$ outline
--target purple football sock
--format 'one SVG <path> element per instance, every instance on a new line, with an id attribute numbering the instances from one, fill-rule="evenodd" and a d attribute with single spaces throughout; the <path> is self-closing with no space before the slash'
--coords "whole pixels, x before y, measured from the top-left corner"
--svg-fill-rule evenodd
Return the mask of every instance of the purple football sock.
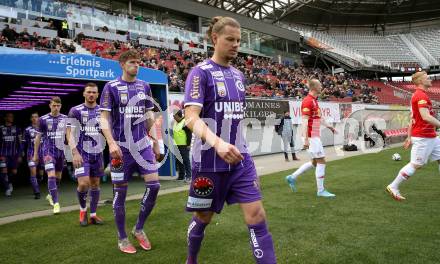
<path id="1" fill-rule="evenodd" d="M 268 231 L 267 226 L 265 221 L 255 225 L 248 225 L 250 236 L 250 242 L 255 260 L 257 264 L 277 264 L 276 260 L 273 243 L 271 234 Z"/>
<path id="2" fill-rule="evenodd" d="M 40 191 L 38 181 L 36 177 L 36 175 L 31 175 L 30 180 L 33 190 L 34 194 L 39 193 L 40 193 Z"/>
<path id="3" fill-rule="evenodd" d="M 120 240 L 127 238 L 127 235 L 125 229 L 125 202 L 128 186 L 120 186 L 118 187 L 114 187 L 113 209 L 114 213 L 115 220 L 118 232 L 118 236 Z"/>
<path id="4" fill-rule="evenodd" d="M 58 192 L 57 188 L 56 179 L 55 177 L 49 177 L 48 180 L 48 190 L 50 194 L 52 196 L 53 204 L 58 203 Z"/>
<path id="5" fill-rule="evenodd" d="M 153 209 L 155 205 L 156 199 L 160 188 L 160 184 L 159 181 L 153 181 L 149 182 L 145 183 L 146 190 L 141 201 L 141 205 L 139 215 L 136 224 L 136 230 L 142 230 L 145 222 L 148 217 Z"/>
<path id="6" fill-rule="evenodd" d="M 100 188 L 92 188 L 90 191 L 90 197 L 91 195 L 90 204 L 90 213 L 92 214 L 96 213 L 96 212 L 98 205 L 100 194 Z"/>
<path id="7" fill-rule="evenodd" d="M 188 235 L 187 239 L 188 245 L 188 253 L 187 264 L 197 264 L 197 256 L 200 250 L 201 244 L 204 237 L 204 231 L 206 227 L 208 224 L 201 222 L 197 217 L 193 216 L 189 224 L 188 231 Z"/>
<path id="8" fill-rule="evenodd" d="M 83 210 L 85 210 L 87 206 L 87 196 L 88 192 L 87 190 L 85 191 L 81 191 L 77 190 L 77 195 L 80 207 Z"/>

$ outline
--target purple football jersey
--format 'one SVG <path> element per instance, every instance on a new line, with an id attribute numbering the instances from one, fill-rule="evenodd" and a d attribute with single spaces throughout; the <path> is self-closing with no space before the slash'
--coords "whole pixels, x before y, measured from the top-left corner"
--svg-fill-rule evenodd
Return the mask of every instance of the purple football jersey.
<path id="1" fill-rule="evenodd" d="M 141 150 L 151 145 L 147 135 L 147 131 L 144 118 L 146 112 L 153 109 L 152 94 L 150 86 L 145 82 L 141 80 L 137 80 L 134 82 L 125 82 L 119 77 L 118 79 L 108 82 L 105 86 L 102 93 L 100 104 L 100 111 L 111 111 L 111 119 L 112 133 L 114 138 L 122 146 L 128 149 Z"/>
<path id="2" fill-rule="evenodd" d="M 24 140 L 26 148 L 27 157 L 33 158 L 34 149 L 34 146 L 35 138 L 38 132 L 38 128 L 36 127 L 30 126 L 26 128 L 24 134 Z M 40 142 L 40 144 L 39 150 L 43 149 L 41 148 L 42 144 Z"/>
<path id="3" fill-rule="evenodd" d="M 102 154 L 104 150 L 105 146 L 105 142 L 104 138 L 101 133 L 99 122 L 100 114 L 99 109 L 99 105 L 93 108 L 89 108 L 83 104 L 79 105 L 71 108 L 68 115 L 69 119 L 67 126 L 71 127 L 77 145 L 76 147 L 83 159 L 88 160 L 98 160 L 102 159 Z"/>
<path id="4" fill-rule="evenodd" d="M 7 126 L 3 125 L 1 126 L 0 127 L 0 156 L 16 156 L 20 154 L 21 149 L 21 145 L 22 143 L 20 137 L 21 130 L 17 127 L 15 125 Z"/>
<path id="5" fill-rule="evenodd" d="M 39 118 L 39 124 L 38 131 L 42 136 L 42 140 L 43 142 L 41 146 L 44 150 L 44 153 L 51 153 L 51 155 L 59 154 L 60 155 L 64 155 L 65 132 L 66 124 L 66 120 L 67 116 L 63 114 L 59 114 L 58 116 L 53 116 L 49 113 Z"/>
<path id="6" fill-rule="evenodd" d="M 209 58 L 192 69 L 186 81 L 184 105 L 196 105 L 202 107 L 201 113 L 201 117 L 213 132 L 227 142 L 238 147 L 241 153 L 247 153 L 247 149 L 242 129 L 239 123 L 244 119 L 245 97 L 245 80 L 243 74 L 232 66 L 226 67 L 217 64 Z M 227 163 L 218 156 L 214 148 L 209 146 L 205 146 L 201 139 L 196 137 L 193 149 L 193 165 L 201 172 L 220 172 L 233 170 L 239 166 L 243 167 L 243 162 L 234 166 Z"/>

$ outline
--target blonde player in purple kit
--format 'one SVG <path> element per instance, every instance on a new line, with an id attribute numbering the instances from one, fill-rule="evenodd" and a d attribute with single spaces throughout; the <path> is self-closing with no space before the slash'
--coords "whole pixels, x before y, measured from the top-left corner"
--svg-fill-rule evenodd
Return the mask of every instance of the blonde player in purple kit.
<path id="1" fill-rule="evenodd" d="M 151 129 L 154 124 L 153 108 L 154 108 L 151 88 L 146 82 L 137 79 L 140 62 L 140 55 L 135 51 L 128 50 L 120 55 L 119 62 L 123 72 L 122 76 L 115 80 L 108 82 L 104 87 L 100 101 L 101 121 L 101 127 L 108 144 L 111 158 L 111 176 L 114 189 L 113 210 L 118 233 L 118 247 L 122 252 L 131 254 L 136 253 L 136 248 L 129 242 L 125 229 L 125 202 L 128 186 L 128 182 L 135 171 L 139 172 L 145 182 L 145 192 L 141 201 L 140 211 L 136 224 L 132 230 L 132 234 L 143 250 L 151 250 L 151 244 L 143 229 L 146 220 L 154 208 L 160 186 L 156 160 L 160 155 L 160 150 L 155 134 L 155 129 Z"/>
<path id="2" fill-rule="evenodd" d="M 64 153 L 64 147 L 66 124 L 66 115 L 60 113 L 61 107 L 62 106 L 60 97 L 56 96 L 51 98 L 49 106 L 51 110 L 51 112 L 39 118 L 38 133 L 34 142 L 34 154 L 33 161 L 37 163 L 39 160 L 38 150 L 40 146 L 41 139 L 43 139 L 43 146 L 42 144 L 43 151 L 44 167 L 48 177 L 48 186 L 49 194 L 46 198 L 53 207 L 53 214 L 60 214 L 60 205 L 58 201 L 58 192 L 57 181 L 61 181 L 62 172 L 64 165 L 65 158 Z"/>
<path id="3" fill-rule="evenodd" d="M 100 114 L 97 99 L 99 95 L 96 83 L 87 83 L 84 88 L 83 95 L 85 99 L 84 103 L 71 108 L 69 112 L 66 133 L 67 140 L 72 153 L 74 173 L 78 183 L 77 191 L 77 195 L 80 206 L 79 221 L 81 226 L 87 226 L 89 223 L 87 215 L 87 195 L 90 189 L 90 224 L 103 225 L 103 220 L 96 215 L 100 193 L 100 179 L 104 174 L 103 151 L 105 147 L 105 139 L 102 137 L 99 125 L 99 118 Z"/>
<path id="4" fill-rule="evenodd" d="M 272 238 L 267 228 L 265 211 L 262 204 L 257 175 L 253 161 L 244 145 L 244 136 L 241 131 L 240 122 L 244 119 L 245 96 L 245 80 L 242 73 L 230 65 L 231 61 L 237 56 L 241 37 L 240 24 L 232 18 L 226 17 L 214 17 L 207 33 L 214 46 L 215 50 L 213 57 L 199 64 L 192 69 L 186 81 L 185 96 L 185 110 L 188 127 L 192 130 L 196 137 L 192 152 L 193 152 L 192 180 L 187 203 L 187 211 L 195 212 L 188 228 L 188 255 L 186 263 L 191 264 L 197 263 L 197 257 L 203 239 L 206 226 L 210 223 L 214 213 L 220 213 L 226 201 L 228 204 L 239 203 L 243 212 L 245 221 L 248 226 L 251 246 L 256 263 L 275 264 L 276 260 Z"/>
<path id="5" fill-rule="evenodd" d="M 21 162 L 21 157 L 22 137 L 20 129 L 14 124 L 14 117 L 13 113 L 8 112 L 5 116 L 5 124 L 0 127 L 0 180 L 2 184 L 6 190 L 5 195 L 9 197 L 12 195 L 13 187 L 12 183 L 12 179 L 16 177 L 18 164 Z"/>

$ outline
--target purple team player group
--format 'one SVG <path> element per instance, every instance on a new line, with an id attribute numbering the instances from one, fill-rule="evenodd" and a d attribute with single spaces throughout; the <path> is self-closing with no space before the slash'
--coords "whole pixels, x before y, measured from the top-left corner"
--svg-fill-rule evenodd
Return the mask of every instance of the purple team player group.
<path id="1" fill-rule="evenodd" d="M 32 126 L 26 129 L 27 153 L 34 191 L 39 196 L 38 183 L 35 178 L 37 165 L 42 164 L 48 175 L 48 198 L 56 215 L 60 210 L 57 183 L 60 179 L 65 157 L 63 149 L 66 139 L 73 158 L 73 163 L 78 184 L 77 190 L 80 207 L 80 225 L 84 226 L 89 223 L 102 224 L 102 219 L 95 215 L 99 198 L 100 179 L 104 169 L 102 153 L 107 142 L 111 158 L 110 167 L 114 195 L 112 204 L 118 239 L 117 244 L 120 251 L 131 254 L 136 253 L 137 249 L 130 241 L 126 229 L 126 213 L 125 204 L 129 182 L 133 172 L 138 172 L 145 181 L 145 191 L 140 203 L 138 216 L 132 226 L 130 234 L 142 250 L 151 250 L 152 244 L 143 228 L 155 206 L 160 187 L 158 172 L 159 146 L 154 127 L 154 101 L 151 88 L 147 83 L 137 78 L 141 61 L 138 52 L 129 50 L 120 55 L 119 62 L 122 69 L 122 76 L 106 84 L 100 97 L 100 105 L 97 104 L 98 88 L 94 83 L 88 83 L 84 89 L 84 103 L 72 108 L 67 116 L 60 113 L 61 99 L 55 96 L 50 103 L 51 113 L 39 118 L 36 114 L 32 116 Z M 231 65 L 231 61 L 237 56 L 241 38 L 240 24 L 230 17 L 214 17 L 206 34 L 214 46 L 214 55 L 192 69 L 186 81 L 185 96 L 185 123 L 195 136 L 192 161 L 192 176 L 186 209 L 193 214 L 187 228 L 187 264 L 198 264 L 198 257 L 206 229 L 215 214 L 220 214 L 225 204 L 239 204 L 248 230 L 251 251 L 256 263 L 277 264 L 272 236 L 268 229 L 259 182 L 254 163 L 246 148 L 246 144 L 240 125 L 244 115 L 246 81 L 243 74 Z M 14 155 L 20 151 L 20 132 L 9 124 L 1 128 L 2 144 L 17 144 L 17 149 L 9 152 L 2 147 L 0 164 L 2 181 L 6 189 L 10 191 L 6 168 L 12 168 L 10 176 L 14 174 Z M 90 194 L 90 219 L 88 219 L 86 199 Z M 7 138 L 3 135 L 17 135 L 17 139 Z M 208 126 L 206 121 L 214 121 Z"/>

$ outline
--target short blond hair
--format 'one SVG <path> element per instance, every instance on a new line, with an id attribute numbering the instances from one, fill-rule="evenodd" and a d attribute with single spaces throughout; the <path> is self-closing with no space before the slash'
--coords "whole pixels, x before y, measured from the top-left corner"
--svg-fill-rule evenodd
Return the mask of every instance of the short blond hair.
<path id="1" fill-rule="evenodd" d="M 421 72 L 417 72 L 412 75 L 412 82 L 416 85 L 422 84 L 421 83 L 421 78 L 426 74 L 428 74 L 424 71 L 419 71 Z"/>

